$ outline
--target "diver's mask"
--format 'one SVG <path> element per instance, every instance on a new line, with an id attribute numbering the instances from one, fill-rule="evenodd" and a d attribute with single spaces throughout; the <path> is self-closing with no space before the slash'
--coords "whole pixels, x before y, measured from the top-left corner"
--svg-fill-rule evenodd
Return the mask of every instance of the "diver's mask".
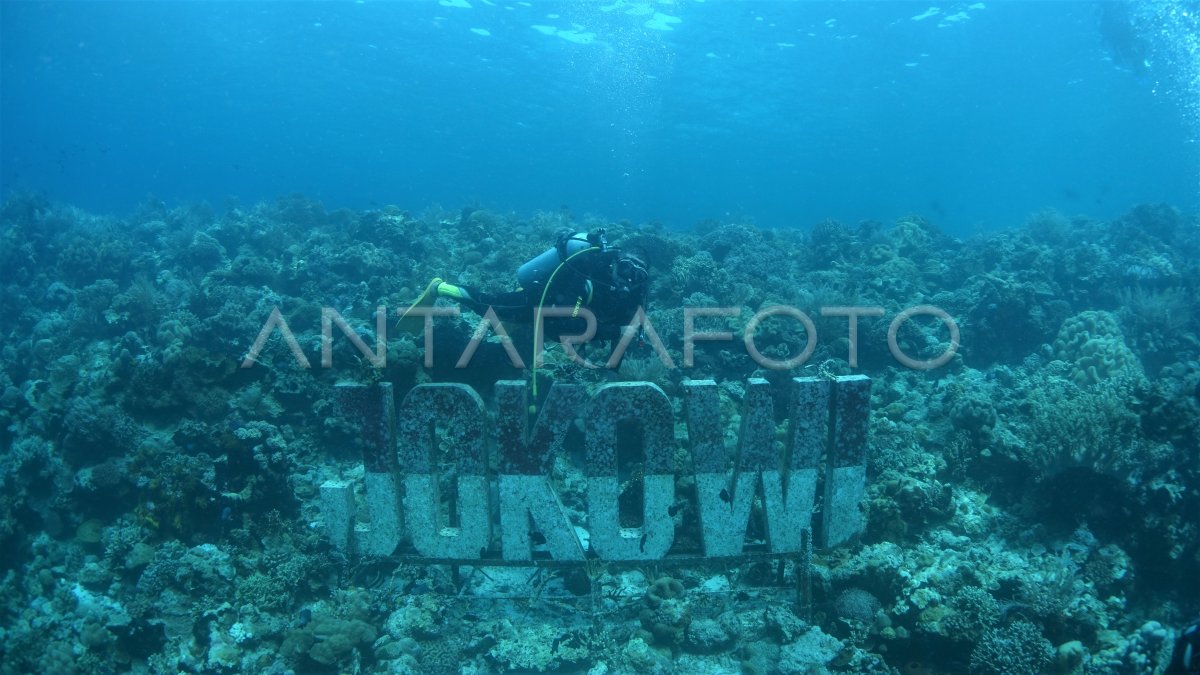
<path id="1" fill-rule="evenodd" d="M 630 288 L 642 288 L 648 281 L 648 270 L 645 262 L 633 256 L 627 255 L 621 255 L 613 266 L 613 273 L 614 281 L 618 286 Z"/>

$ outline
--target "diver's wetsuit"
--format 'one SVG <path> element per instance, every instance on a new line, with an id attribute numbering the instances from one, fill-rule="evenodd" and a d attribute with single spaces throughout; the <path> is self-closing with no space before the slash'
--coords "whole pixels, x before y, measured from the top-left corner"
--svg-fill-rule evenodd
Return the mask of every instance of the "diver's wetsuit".
<path id="1" fill-rule="evenodd" d="M 455 300 L 482 316 L 490 306 L 502 322 L 532 323 L 536 320 L 538 308 L 586 308 L 594 314 L 597 324 L 596 339 L 614 339 L 619 337 L 621 328 L 630 323 L 639 307 L 644 306 L 646 298 L 646 285 L 635 288 L 614 281 L 612 269 L 620 253 L 604 246 L 599 241 L 580 233 L 560 240 L 558 244 L 520 267 L 517 274 L 522 289 L 503 293 L 485 293 L 469 287 L 459 287 L 465 294 Z M 543 317 L 547 339 L 556 339 L 560 335 L 582 334 L 586 329 L 586 321 L 581 317 L 548 317 Z"/>

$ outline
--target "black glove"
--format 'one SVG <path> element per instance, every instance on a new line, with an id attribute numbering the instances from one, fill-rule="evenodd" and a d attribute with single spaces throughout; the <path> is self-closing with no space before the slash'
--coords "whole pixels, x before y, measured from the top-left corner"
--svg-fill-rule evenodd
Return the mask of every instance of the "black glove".
<path id="1" fill-rule="evenodd" d="M 555 247 L 559 254 L 560 260 L 565 260 L 568 254 L 568 243 L 574 234 L 574 231 L 570 229 L 561 229 L 556 233 Z"/>

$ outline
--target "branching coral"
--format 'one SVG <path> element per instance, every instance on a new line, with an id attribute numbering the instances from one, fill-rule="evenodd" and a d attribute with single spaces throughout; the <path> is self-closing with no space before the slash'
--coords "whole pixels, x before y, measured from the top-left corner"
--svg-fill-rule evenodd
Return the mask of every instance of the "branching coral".
<path id="1" fill-rule="evenodd" d="M 986 631 L 980 641 L 971 654 L 970 667 L 972 675 L 1009 675 L 1015 673 L 1041 673 L 1051 662 L 1055 654 L 1053 646 L 1042 634 L 1038 627 L 1028 621 L 1018 620 L 1008 625 Z"/>

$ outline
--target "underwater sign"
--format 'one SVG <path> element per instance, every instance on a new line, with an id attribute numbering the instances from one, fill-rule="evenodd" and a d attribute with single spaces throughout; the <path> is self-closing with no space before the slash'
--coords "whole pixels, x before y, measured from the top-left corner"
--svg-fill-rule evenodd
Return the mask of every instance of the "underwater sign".
<path id="1" fill-rule="evenodd" d="M 469 385 L 447 383 L 414 386 L 397 409 L 391 384 L 338 385 L 339 412 L 362 429 L 364 478 L 363 521 L 350 481 L 326 481 L 320 490 L 324 524 L 335 549 L 347 554 L 388 557 L 406 548 L 420 558 L 468 563 L 586 560 L 625 561 L 664 559 L 673 546 L 676 526 L 675 421 L 671 401 L 659 386 L 646 382 L 608 383 L 588 395 L 582 385 L 554 384 L 536 417 L 530 420 L 526 382 L 505 380 L 496 384 L 496 425 L 490 431 L 485 403 Z M 862 532 L 870 382 L 865 375 L 832 378 L 798 377 L 788 380 L 786 441 L 778 442 L 773 386 L 762 378 L 746 382 L 736 452 L 727 451 L 718 384 L 708 379 L 683 384 L 687 435 L 695 473 L 696 510 L 703 557 L 739 557 L 748 553 L 747 532 L 751 517 L 760 517 L 768 554 L 803 553 L 811 547 L 817 489 L 824 485 L 819 545 L 835 546 Z M 587 516 L 584 534 L 572 524 L 551 482 L 550 469 L 577 417 L 583 417 Z M 618 472 L 618 428 L 637 428 L 642 448 L 640 480 L 622 482 Z M 641 522 L 635 526 L 621 522 L 619 501 L 624 491 L 640 489 Z M 488 439 L 495 441 L 498 475 L 489 476 Z M 456 468 L 453 478 L 440 469 L 451 461 Z"/>

